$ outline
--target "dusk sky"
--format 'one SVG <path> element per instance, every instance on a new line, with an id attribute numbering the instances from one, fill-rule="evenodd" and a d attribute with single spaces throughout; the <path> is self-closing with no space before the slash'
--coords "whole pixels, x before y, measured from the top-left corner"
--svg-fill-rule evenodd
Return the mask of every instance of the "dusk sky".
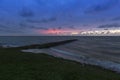
<path id="1" fill-rule="evenodd" d="M 21 35 L 120 35 L 120 0 L 0 0 L 0 34 L 1 36 L 8 35 L 18 36 Z"/>

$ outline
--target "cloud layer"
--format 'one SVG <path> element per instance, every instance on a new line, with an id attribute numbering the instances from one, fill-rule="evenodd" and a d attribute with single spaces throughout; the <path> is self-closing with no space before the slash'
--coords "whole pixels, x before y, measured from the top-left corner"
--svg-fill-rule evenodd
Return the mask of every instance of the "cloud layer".
<path id="1" fill-rule="evenodd" d="M 119 0 L 105 0 L 105 2 L 101 4 L 101 3 L 93 5 L 90 7 L 89 7 L 87 11 L 84 12 L 90 14 L 91 12 L 91 14 L 96 13 L 104 12 L 105 11 L 109 10 L 113 8 L 119 4 Z"/>
<path id="2" fill-rule="evenodd" d="M 114 24 L 109 24 L 101 25 L 97 28 L 119 28 L 120 26 L 120 24 L 116 23 L 112 23 Z"/>
<path id="3" fill-rule="evenodd" d="M 120 4 L 120 0 L 78 0 L 0 0 L 0 34 L 7 34 L 12 33 L 17 35 L 17 33 L 22 35 L 22 33 L 31 34 L 43 35 L 45 34 L 37 33 L 36 30 L 45 31 L 53 29 L 51 30 L 57 30 L 61 31 L 62 30 L 71 31 L 75 30 L 74 31 L 78 30 L 81 31 L 87 31 L 93 29 L 99 29 L 97 30 L 104 28 L 119 28 L 120 16 L 119 18 L 120 10 L 119 12 Z"/>

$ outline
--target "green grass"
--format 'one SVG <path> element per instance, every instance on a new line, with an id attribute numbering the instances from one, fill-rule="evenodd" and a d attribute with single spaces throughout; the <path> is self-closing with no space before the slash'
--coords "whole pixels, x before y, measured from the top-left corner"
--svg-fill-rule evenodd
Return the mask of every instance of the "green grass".
<path id="1" fill-rule="evenodd" d="M 115 73 L 108 70 L 105 70 L 98 67 L 87 65 L 84 66 L 79 63 L 73 61 L 65 60 L 57 58 L 43 54 L 40 54 L 24 53 L 17 50 L 11 49 L 0 49 L 0 80 L 120 80 L 120 75 Z"/>
<path id="2" fill-rule="evenodd" d="M 20 48 L 10 48 L 6 49 L 0 48 L 0 80 L 120 80 L 120 74 L 118 74 L 114 72 L 107 70 L 103 69 L 99 67 L 88 65 L 84 65 L 84 66 L 81 64 L 73 61 L 67 60 L 62 59 L 53 57 L 45 54 L 41 54 L 25 53 L 20 51 Z"/>

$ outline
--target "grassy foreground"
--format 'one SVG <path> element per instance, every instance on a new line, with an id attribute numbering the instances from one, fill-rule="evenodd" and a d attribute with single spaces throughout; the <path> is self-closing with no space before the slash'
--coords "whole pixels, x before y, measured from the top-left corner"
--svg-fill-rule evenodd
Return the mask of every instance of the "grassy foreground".
<path id="1" fill-rule="evenodd" d="M 1 47 L 0 52 L 0 80 L 120 80 L 120 74 L 115 73 L 108 70 L 105 70 L 95 66 L 85 65 L 83 66 L 82 64 L 72 61 L 62 59 L 58 58 L 57 58 L 43 54 L 38 54 L 28 53 L 20 52 L 19 48 L 7 49 L 2 49 Z"/>

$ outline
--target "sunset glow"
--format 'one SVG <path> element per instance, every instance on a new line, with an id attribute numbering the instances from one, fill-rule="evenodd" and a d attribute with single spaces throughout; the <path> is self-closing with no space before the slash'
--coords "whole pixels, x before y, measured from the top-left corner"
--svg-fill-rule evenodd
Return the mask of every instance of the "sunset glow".
<path id="1" fill-rule="evenodd" d="M 120 35 L 120 9 L 120 0 L 50 0 L 52 1 L 48 0 L 0 0 L 0 34 L 1 36 L 6 35 L 22 35 L 44 35 L 89 35 Z"/>
<path id="2" fill-rule="evenodd" d="M 48 30 L 44 30 L 40 31 L 42 30 L 38 30 L 36 31 L 40 34 L 43 33 L 41 34 L 52 35 L 79 35 L 80 31 L 81 30 L 61 30 L 57 29 L 59 30 L 55 29 L 50 29 Z"/>
<path id="3" fill-rule="evenodd" d="M 49 30 L 44 31 L 45 34 L 59 34 L 63 32 L 63 30 L 59 30 L 55 29 L 56 30 L 51 29 Z"/>
<path id="4" fill-rule="evenodd" d="M 119 35 L 120 34 L 120 30 L 99 30 L 87 31 L 73 30 L 62 30 L 52 29 L 48 29 L 50 30 L 45 30 L 44 31 L 42 30 L 43 31 L 39 30 L 36 31 L 40 34 L 51 35 L 74 35 L 72 36 L 77 35 L 79 36 L 80 35 L 110 35 L 108 34 L 115 35 Z"/>

